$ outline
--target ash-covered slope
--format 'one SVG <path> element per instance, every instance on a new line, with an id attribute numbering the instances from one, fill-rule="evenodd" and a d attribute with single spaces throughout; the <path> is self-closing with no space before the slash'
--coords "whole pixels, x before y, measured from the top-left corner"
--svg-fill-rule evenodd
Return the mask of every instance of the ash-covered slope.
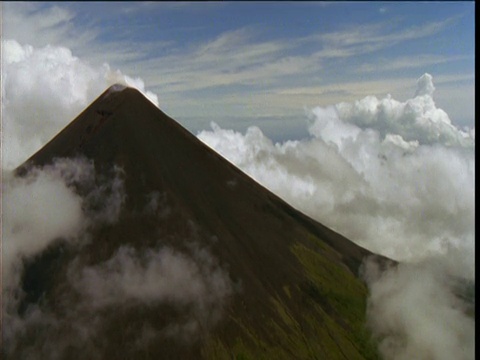
<path id="1" fill-rule="evenodd" d="M 367 291 L 358 274 L 363 259 L 371 253 L 297 211 L 239 170 L 158 109 L 137 90 L 115 85 L 106 91 L 50 142 L 17 170 L 18 176 L 24 176 L 33 166 L 44 167 L 61 158 L 79 158 L 93 163 L 97 179 L 109 179 L 115 172 L 120 179 L 125 197 L 116 219 L 88 227 L 89 240 L 74 246 L 58 241 L 32 261 L 26 262 L 22 280 L 25 295 L 18 312 L 23 314 L 38 307 L 56 319 L 64 319 L 66 323 L 55 327 L 44 326 L 40 331 L 23 332 L 5 354 L 10 358 L 21 358 L 24 350 L 38 341 L 66 343 L 55 356 L 71 359 L 184 359 L 277 358 L 283 359 L 348 358 L 376 358 L 376 352 L 365 328 L 365 311 Z M 72 308 L 85 310 L 85 318 L 77 319 L 68 312 Z M 84 196 L 87 191 L 81 184 L 74 183 L 75 191 Z M 96 331 L 88 333 L 89 320 Z"/>

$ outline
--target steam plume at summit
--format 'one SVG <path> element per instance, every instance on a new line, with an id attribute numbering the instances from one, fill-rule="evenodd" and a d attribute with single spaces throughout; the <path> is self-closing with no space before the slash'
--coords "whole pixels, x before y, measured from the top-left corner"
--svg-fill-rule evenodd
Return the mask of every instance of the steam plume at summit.
<path id="1" fill-rule="evenodd" d="M 2 109 L 3 115 L 2 128 L 3 160 L 2 167 L 11 169 L 18 165 L 47 142 L 66 125 L 76 115 L 108 86 L 118 83 L 137 88 L 145 94 L 152 102 L 158 106 L 158 99 L 156 95 L 145 89 L 145 84 L 143 80 L 125 75 L 120 71 L 111 69 L 107 62 L 100 67 L 93 67 L 87 62 L 73 55 L 69 48 L 49 45 L 41 48 L 21 44 L 14 40 L 2 40 Z M 49 76 L 44 76 L 47 70 Z"/>

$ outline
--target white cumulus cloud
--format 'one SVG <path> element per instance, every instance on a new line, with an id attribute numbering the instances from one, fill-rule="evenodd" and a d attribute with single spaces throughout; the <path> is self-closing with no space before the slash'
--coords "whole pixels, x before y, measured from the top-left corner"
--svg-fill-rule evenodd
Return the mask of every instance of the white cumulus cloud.
<path id="1" fill-rule="evenodd" d="M 474 348 L 473 319 L 463 310 L 473 298 L 464 302 L 454 289 L 459 280 L 474 284 L 474 180 L 475 174 L 474 129 L 463 131 L 452 125 L 447 113 L 436 107 L 433 99 L 434 89 L 432 75 L 424 74 L 417 82 L 417 90 L 412 98 L 402 103 L 388 96 L 382 99 L 372 96 L 353 102 L 313 108 L 310 113 L 310 138 L 273 144 L 257 127 L 251 127 L 243 134 L 212 125 L 212 130 L 199 132 L 198 137 L 262 184 L 305 213 L 372 251 L 403 262 L 399 268 L 389 270 L 381 277 L 372 276 L 372 267 L 367 267 L 365 275 L 371 292 L 368 313 L 373 334 L 380 339 L 380 350 L 387 360 L 428 357 L 443 359 L 454 353 L 465 359 L 473 359 Z M 456 279 L 446 284 L 444 278 Z M 426 330 L 419 337 L 419 329 Z"/>
<path id="2" fill-rule="evenodd" d="M 108 64 L 98 67 L 93 67 L 73 54 L 69 48 L 48 45 L 44 47 L 38 48 L 12 40 L 2 40 L 2 125 L 3 167 L 11 169 L 19 165 L 54 136 L 109 86 L 117 83 L 137 88 L 158 106 L 158 99 L 156 95 L 146 90 L 144 81 L 139 78 L 133 78 L 123 74 L 118 70 L 112 70 Z"/>
<path id="3" fill-rule="evenodd" d="M 422 125 L 403 120 L 406 104 L 420 102 L 431 95 L 420 95 L 402 103 L 388 97 L 381 100 L 369 97 L 354 103 L 312 109 L 311 138 L 298 141 L 289 141 L 275 144 L 256 127 L 249 128 L 245 134 L 223 129 L 214 124 L 212 130 L 199 132 L 198 137 L 264 185 L 312 217 L 325 223 L 372 250 L 399 260 L 419 260 L 431 254 L 447 253 L 449 246 L 465 249 L 466 255 L 473 247 L 474 169 L 473 136 L 450 125 L 447 133 L 454 134 L 457 142 L 446 141 L 447 136 L 428 140 L 422 133 Z M 412 119 L 423 119 L 427 129 L 437 120 L 428 114 L 443 111 L 434 107 L 427 109 L 421 107 Z M 468 262 L 472 271 L 474 259 L 470 256 Z"/>
<path id="4" fill-rule="evenodd" d="M 336 142 L 335 136 L 345 137 L 351 135 L 349 132 L 345 133 L 344 129 L 349 123 L 360 129 L 375 129 L 383 140 L 387 134 L 400 135 L 405 141 L 417 141 L 421 144 L 441 144 L 449 146 L 473 146 L 474 139 L 471 133 L 463 131 L 453 125 L 447 113 L 441 109 L 436 107 L 433 97 L 434 90 L 433 79 L 430 74 L 425 74 L 417 80 L 417 88 L 414 97 L 404 102 L 397 101 L 390 96 L 380 99 L 374 96 L 369 96 L 349 104 L 344 102 L 324 108 L 318 107 L 312 110 L 315 120 L 310 130 L 312 134 L 325 140 Z M 333 130 L 326 133 L 325 128 Z"/>

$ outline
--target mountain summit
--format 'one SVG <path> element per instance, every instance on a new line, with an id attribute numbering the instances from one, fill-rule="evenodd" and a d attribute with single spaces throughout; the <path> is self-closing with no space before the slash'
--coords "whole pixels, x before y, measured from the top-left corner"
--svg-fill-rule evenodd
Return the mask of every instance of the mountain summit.
<path id="1" fill-rule="evenodd" d="M 16 171 L 18 177 L 26 176 L 32 169 L 48 167 L 62 159 L 77 159 L 93 168 L 95 179 L 88 184 L 72 180 L 71 186 L 78 195 L 88 199 L 83 208 L 93 218 L 103 216 L 103 221 L 92 221 L 85 229 L 87 241 L 71 244 L 59 239 L 32 260 L 25 261 L 22 278 L 23 298 L 17 310 L 20 316 L 40 310 L 55 320 L 36 331 L 23 332 L 7 352 L 8 358 L 24 358 L 25 350 L 42 343 L 57 349 L 54 358 L 67 359 L 330 359 L 338 358 L 357 359 L 377 358 L 375 346 L 371 343 L 365 322 L 367 290 L 359 275 L 362 260 L 373 254 L 296 210 L 253 180 L 203 143 L 159 109 L 135 89 L 114 85 L 107 90 L 55 137 Z M 99 194 L 112 194 L 120 189 L 115 212 L 100 213 L 104 202 Z M 38 358 L 46 358 L 46 345 L 38 347 Z"/>

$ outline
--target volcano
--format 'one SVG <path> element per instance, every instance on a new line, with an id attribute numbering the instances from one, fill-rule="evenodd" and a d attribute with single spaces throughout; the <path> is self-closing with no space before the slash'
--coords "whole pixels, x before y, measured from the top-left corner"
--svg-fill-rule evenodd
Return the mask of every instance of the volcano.
<path id="1" fill-rule="evenodd" d="M 362 359 L 377 358 L 376 346 L 370 339 L 365 320 L 367 289 L 360 276 L 362 260 L 374 254 L 303 214 L 263 187 L 210 148 L 159 109 L 136 89 L 115 85 L 106 91 L 54 138 L 16 170 L 16 176 L 24 178 L 33 168 L 46 168 L 60 159 L 79 159 L 92 165 L 98 182 L 117 177 L 122 185 L 122 201 L 115 220 L 98 223 L 88 228 L 88 242 L 73 245 L 59 239 L 32 259 L 23 262 L 22 285 L 23 297 L 16 310 L 20 318 L 39 310 L 54 320 L 20 333 L 4 352 L 6 358 L 28 358 L 24 355 L 41 358 L 78 359 Z M 90 188 L 74 182 L 72 186 L 79 196 L 86 196 Z M 102 207 L 101 201 L 84 210 L 95 214 L 95 206 Z"/>

